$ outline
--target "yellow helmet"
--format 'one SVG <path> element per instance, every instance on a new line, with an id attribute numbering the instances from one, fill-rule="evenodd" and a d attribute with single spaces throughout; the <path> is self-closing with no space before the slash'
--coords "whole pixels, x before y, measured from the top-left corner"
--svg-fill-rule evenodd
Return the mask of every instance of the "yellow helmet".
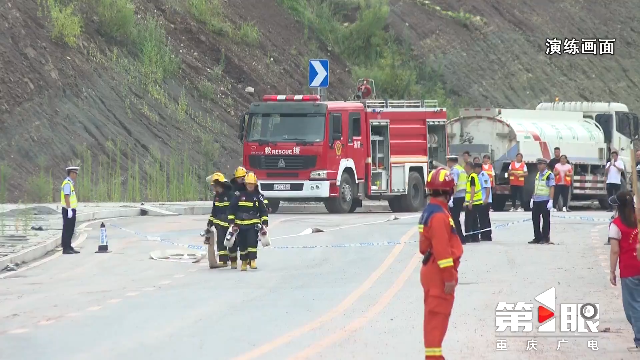
<path id="1" fill-rule="evenodd" d="M 239 177 L 243 177 L 247 175 L 247 171 L 244 167 L 240 166 L 235 170 L 234 177 L 238 178 Z"/>
<path id="2" fill-rule="evenodd" d="M 257 184 L 257 179 L 256 175 L 252 172 L 250 172 L 246 174 L 245 179 L 245 183 L 250 184 Z"/>
<path id="3" fill-rule="evenodd" d="M 211 184 L 213 185 L 216 181 L 219 182 L 225 182 L 226 180 L 223 174 L 219 172 L 217 172 L 213 174 L 211 178 Z"/>

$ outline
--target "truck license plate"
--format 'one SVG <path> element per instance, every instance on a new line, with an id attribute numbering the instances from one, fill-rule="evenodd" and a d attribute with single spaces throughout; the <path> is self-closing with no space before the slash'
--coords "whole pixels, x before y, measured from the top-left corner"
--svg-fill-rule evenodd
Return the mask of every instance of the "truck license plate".
<path id="1" fill-rule="evenodd" d="M 290 184 L 274 184 L 274 190 L 290 190 Z"/>

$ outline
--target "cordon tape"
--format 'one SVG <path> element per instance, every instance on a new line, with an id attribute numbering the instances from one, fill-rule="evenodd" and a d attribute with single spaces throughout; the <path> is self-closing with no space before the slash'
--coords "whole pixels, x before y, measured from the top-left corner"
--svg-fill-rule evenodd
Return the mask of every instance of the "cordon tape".
<path id="1" fill-rule="evenodd" d="M 401 243 L 398 241 L 382 241 L 380 242 L 367 242 L 340 244 L 322 245 L 302 245 L 280 246 L 270 246 L 262 249 L 264 250 L 273 249 L 307 249 L 330 248 L 364 247 L 379 246 L 393 246 Z M 170 245 L 182 247 L 194 250 L 207 251 L 207 245 L 181 244 L 168 239 L 164 239 L 156 236 L 151 236 L 132 230 L 127 229 L 108 222 L 108 225 L 123 231 L 128 232 L 145 239 L 149 241 L 155 241 Z M 551 217 L 563 219 L 572 219 L 590 222 L 610 222 L 610 219 L 604 219 L 587 216 L 576 216 L 554 215 L 552 213 Z M 490 230 L 498 230 L 507 228 L 515 225 L 532 221 L 531 217 L 519 220 L 495 225 Z M 309 234 L 297 234 L 295 235 L 287 235 L 273 239 L 283 238 L 306 235 Z M 464 234 L 466 235 L 484 232 L 490 229 L 483 229 L 475 232 Z M 411 240 L 404 243 L 417 243 L 419 240 Z"/>

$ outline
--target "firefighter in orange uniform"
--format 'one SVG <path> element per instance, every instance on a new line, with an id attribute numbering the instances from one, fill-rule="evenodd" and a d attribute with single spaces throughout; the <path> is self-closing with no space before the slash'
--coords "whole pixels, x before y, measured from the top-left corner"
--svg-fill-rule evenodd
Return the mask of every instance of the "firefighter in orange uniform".
<path id="1" fill-rule="evenodd" d="M 447 329 L 454 302 L 454 291 L 458 281 L 458 269 L 463 250 L 462 243 L 458 236 L 452 219 L 448 209 L 448 203 L 455 190 L 455 184 L 450 172 L 441 166 L 430 173 L 427 178 L 426 187 L 431 194 L 430 202 L 423 211 L 419 224 L 420 239 L 419 243 L 420 251 L 423 256 L 423 265 L 420 272 L 420 279 L 424 292 L 425 311 L 424 316 L 424 329 L 425 359 L 444 359 L 442 351 L 442 345 Z"/>

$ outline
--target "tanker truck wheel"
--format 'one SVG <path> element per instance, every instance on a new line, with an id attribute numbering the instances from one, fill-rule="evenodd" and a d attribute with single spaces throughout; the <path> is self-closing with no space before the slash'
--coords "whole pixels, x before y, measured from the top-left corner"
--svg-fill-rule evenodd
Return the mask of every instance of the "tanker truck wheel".
<path id="1" fill-rule="evenodd" d="M 354 188 L 353 181 L 349 175 L 343 172 L 340 183 L 340 187 L 338 197 L 325 200 L 324 204 L 326 209 L 329 213 L 336 214 L 341 214 L 348 213 L 351 208 L 354 201 Z"/>

